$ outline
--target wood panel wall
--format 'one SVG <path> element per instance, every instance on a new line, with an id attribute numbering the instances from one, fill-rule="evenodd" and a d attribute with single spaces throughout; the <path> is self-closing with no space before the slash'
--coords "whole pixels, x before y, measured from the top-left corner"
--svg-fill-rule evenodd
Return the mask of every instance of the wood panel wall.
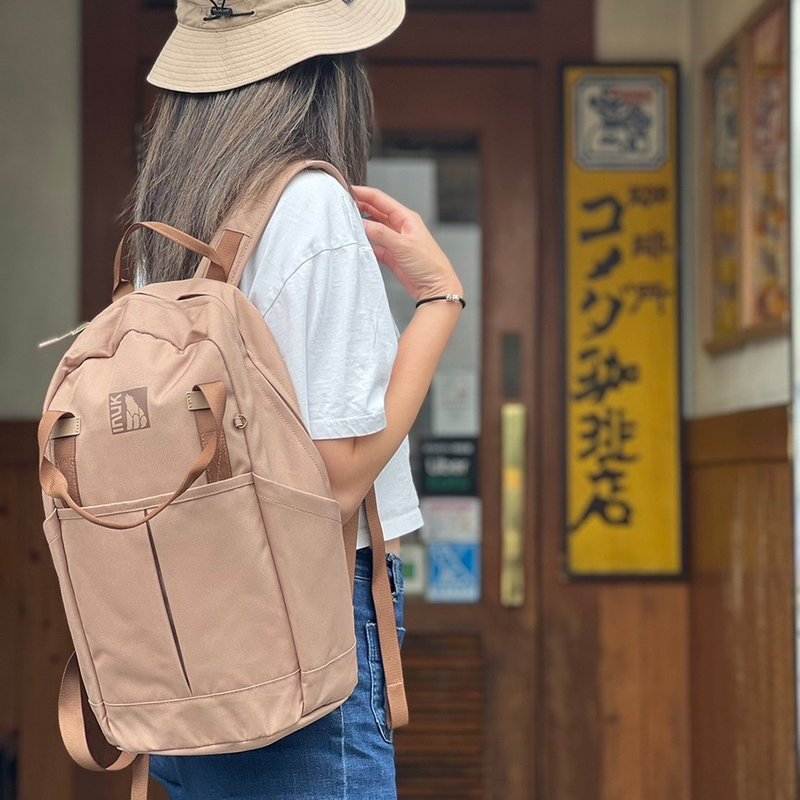
<path id="1" fill-rule="evenodd" d="M 792 474 L 789 454 L 787 409 L 780 407 L 694 421 L 686 424 L 686 533 L 689 546 L 689 580 L 683 583 L 569 584 L 560 577 L 560 548 L 546 534 L 542 543 L 543 653 L 544 800 L 651 800 L 795 800 L 800 797 L 795 722 L 794 561 L 792 519 Z M 545 442 L 552 436 L 552 458 L 558 459 L 558 431 L 545 431 Z"/>
<path id="2" fill-rule="evenodd" d="M 794 562 L 792 524 L 792 476 L 788 444 L 787 408 L 781 407 L 691 422 L 687 431 L 687 458 L 688 522 L 691 533 L 691 651 L 692 790 L 697 800 L 793 800 L 798 797 L 796 732 L 795 727 Z"/>

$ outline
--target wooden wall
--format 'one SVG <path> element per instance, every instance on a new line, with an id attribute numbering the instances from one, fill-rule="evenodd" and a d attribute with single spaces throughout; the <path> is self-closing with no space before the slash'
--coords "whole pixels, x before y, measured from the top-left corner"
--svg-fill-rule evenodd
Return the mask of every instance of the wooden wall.
<path id="1" fill-rule="evenodd" d="M 686 534 L 689 546 L 689 579 L 684 583 L 568 584 L 559 578 L 560 549 L 546 534 L 542 543 L 543 667 L 543 800 L 685 800 L 795 800 L 799 798 L 795 712 L 794 573 L 791 470 L 786 408 L 775 408 L 689 422 L 685 429 Z M 558 439 L 557 430 L 544 436 Z"/>
<path id="2" fill-rule="evenodd" d="M 692 422 L 687 431 L 687 456 L 688 522 L 691 533 L 691 661 L 692 779 L 693 797 L 699 800 L 792 800 L 798 797 L 795 716 L 794 618 L 794 587 L 792 517 L 792 477 L 789 457 L 787 411 L 781 407 Z"/>
<path id="3" fill-rule="evenodd" d="M 560 550 L 554 540 L 542 542 L 544 566 L 542 574 L 543 689 L 542 698 L 543 785 L 538 800 L 686 800 L 690 799 L 689 619 L 689 586 L 684 582 L 608 582 L 568 583 L 561 577 Z M 698 795 L 697 800 L 712 800 L 711 795 Z"/>

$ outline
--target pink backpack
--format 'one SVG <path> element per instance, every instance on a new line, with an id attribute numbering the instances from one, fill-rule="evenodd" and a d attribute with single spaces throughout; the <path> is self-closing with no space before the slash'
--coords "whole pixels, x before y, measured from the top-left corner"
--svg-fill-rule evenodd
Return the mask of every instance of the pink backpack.
<path id="1" fill-rule="evenodd" d="M 146 799 L 149 754 L 191 755 L 237 752 L 266 746 L 340 707 L 356 686 L 357 670 L 352 597 L 358 513 L 343 525 L 323 462 L 303 422 L 288 371 L 263 317 L 237 287 L 243 270 L 287 183 L 302 169 L 323 169 L 347 185 L 332 165 L 311 161 L 290 167 L 263 200 L 233 213 L 209 246 L 165 224 L 145 221 L 128 228 L 116 255 L 113 303 L 90 322 L 62 359 L 47 392 L 39 433 L 40 473 L 45 513 L 44 530 L 56 569 L 75 651 L 66 668 L 59 703 L 59 721 L 64 744 L 75 761 L 90 770 L 116 770 L 135 764 L 131 798 Z M 373 591 L 386 678 L 390 726 L 401 727 L 408 717 L 381 526 L 373 487 L 365 499 L 374 555 Z M 123 276 L 123 251 L 131 231 L 145 226 L 204 257 L 190 280 L 151 284 L 136 291 Z"/>

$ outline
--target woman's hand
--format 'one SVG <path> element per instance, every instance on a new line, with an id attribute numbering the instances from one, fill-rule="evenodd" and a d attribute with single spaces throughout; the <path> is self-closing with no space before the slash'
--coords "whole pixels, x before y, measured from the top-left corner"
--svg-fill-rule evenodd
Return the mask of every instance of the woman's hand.
<path id="1" fill-rule="evenodd" d="M 371 219 L 364 219 L 366 233 L 378 260 L 389 268 L 415 301 L 434 296 L 451 293 L 462 294 L 463 288 L 449 259 L 439 246 L 419 214 L 409 209 L 387 194 L 377 189 L 364 186 L 353 186 L 353 191 L 361 211 L 369 214 Z"/>

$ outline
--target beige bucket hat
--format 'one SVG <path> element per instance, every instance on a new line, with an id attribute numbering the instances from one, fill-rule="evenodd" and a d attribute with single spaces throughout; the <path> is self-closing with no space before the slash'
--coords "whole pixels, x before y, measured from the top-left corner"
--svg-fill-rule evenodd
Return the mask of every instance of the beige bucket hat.
<path id="1" fill-rule="evenodd" d="M 313 56 L 358 51 L 376 44 L 392 33 L 402 21 L 405 13 L 405 0 L 177 0 L 178 24 L 164 46 L 147 78 L 152 85 L 172 90 L 195 93 L 227 90 L 268 77 Z"/>

